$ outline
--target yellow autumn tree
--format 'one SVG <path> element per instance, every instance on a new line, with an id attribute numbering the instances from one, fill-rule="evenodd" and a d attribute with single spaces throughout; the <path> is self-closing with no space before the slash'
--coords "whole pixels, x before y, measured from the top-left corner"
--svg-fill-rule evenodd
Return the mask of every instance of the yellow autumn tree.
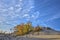
<path id="1" fill-rule="evenodd" d="M 13 29 L 15 29 L 14 33 L 17 35 L 23 35 L 23 27 L 24 29 L 23 25 L 25 24 L 20 24 L 22 25 L 18 25 Z"/>
<path id="2" fill-rule="evenodd" d="M 29 22 L 25 24 L 24 27 L 24 32 L 25 34 L 30 32 L 32 30 L 32 26 L 30 22 Z"/>
<path id="3" fill-rule="evenodd" d="M 32 26 L 30 22 L 27 22 L 29 23 L 17 25 L 14 29 L 15 31 L 13 32 L 17 35 L 23 35 L 28 33 L 32 30 Z"/>

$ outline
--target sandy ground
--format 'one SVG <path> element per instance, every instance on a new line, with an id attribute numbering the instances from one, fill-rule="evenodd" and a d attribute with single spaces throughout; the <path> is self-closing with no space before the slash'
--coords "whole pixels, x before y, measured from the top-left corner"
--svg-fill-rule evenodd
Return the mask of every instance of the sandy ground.
<path id="1" fill-rule="evenodd" d="M 48 40 L 60 40 L 60 35 L 27 35 L 27 37 L 32 38 L 40 38 Z"/>
<path id="2" fill-rule="evenodd" d="M 40 38 L 56 38 L 54 39 L 58 38 L 59 40 L 60 36 L 60 35 L 29 35 L 28 37 Z"/>

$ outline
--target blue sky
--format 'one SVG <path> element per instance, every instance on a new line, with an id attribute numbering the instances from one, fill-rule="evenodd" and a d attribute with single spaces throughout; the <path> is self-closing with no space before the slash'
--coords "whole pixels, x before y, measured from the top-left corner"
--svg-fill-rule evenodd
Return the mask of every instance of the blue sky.
<path id="1" fill-rule="evenodd" d="M 60 32 L 60 0 L 0 0 L 0 30 L 7 31 L 9 32 L 11 30 L 8 30 L 19 24 L 29 22 L 27 21 L 31 21 L 33 26 L 39 25 L 43 26 L 47 26 L 52 28 L 56 30 L 59 30 Z"/>
<path id="2" fill-rule="evenodd" d="M 52 28 L 60 31 L 60 0 L 39 0 L 35 1 L 37 11 L 38 9 L 40 13 L 39 20 L 43 21 L 46 25 L 47 26 L 51 27 Z"/>

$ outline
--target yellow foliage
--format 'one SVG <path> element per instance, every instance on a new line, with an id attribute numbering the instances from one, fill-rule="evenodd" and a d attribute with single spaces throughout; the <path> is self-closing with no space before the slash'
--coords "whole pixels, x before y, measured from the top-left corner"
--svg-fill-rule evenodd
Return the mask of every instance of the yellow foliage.
<path id="1" fill-rule="evenodd" d="M 30 33 L 28 32 L 32 30 L 32 27 L 30 23 L 28 23 L 26 24 L 17 25 L 14 29 L 17 31 L 13 32 L 17 35 L 22 35 L 28 33 Z"/>
<path id="2" fill-rule="evenodd" d="M 24 25 L 24 33 L 28 33 L 31 29 L 31 25 L 27 23 L 27 24 Z"/>
<path id="3" fill-rule="evenodd" d="M 14 33 L 17 35 L 23 35 L 23 25 L 17 25 L 15 28 L 16 31 Z"/>

